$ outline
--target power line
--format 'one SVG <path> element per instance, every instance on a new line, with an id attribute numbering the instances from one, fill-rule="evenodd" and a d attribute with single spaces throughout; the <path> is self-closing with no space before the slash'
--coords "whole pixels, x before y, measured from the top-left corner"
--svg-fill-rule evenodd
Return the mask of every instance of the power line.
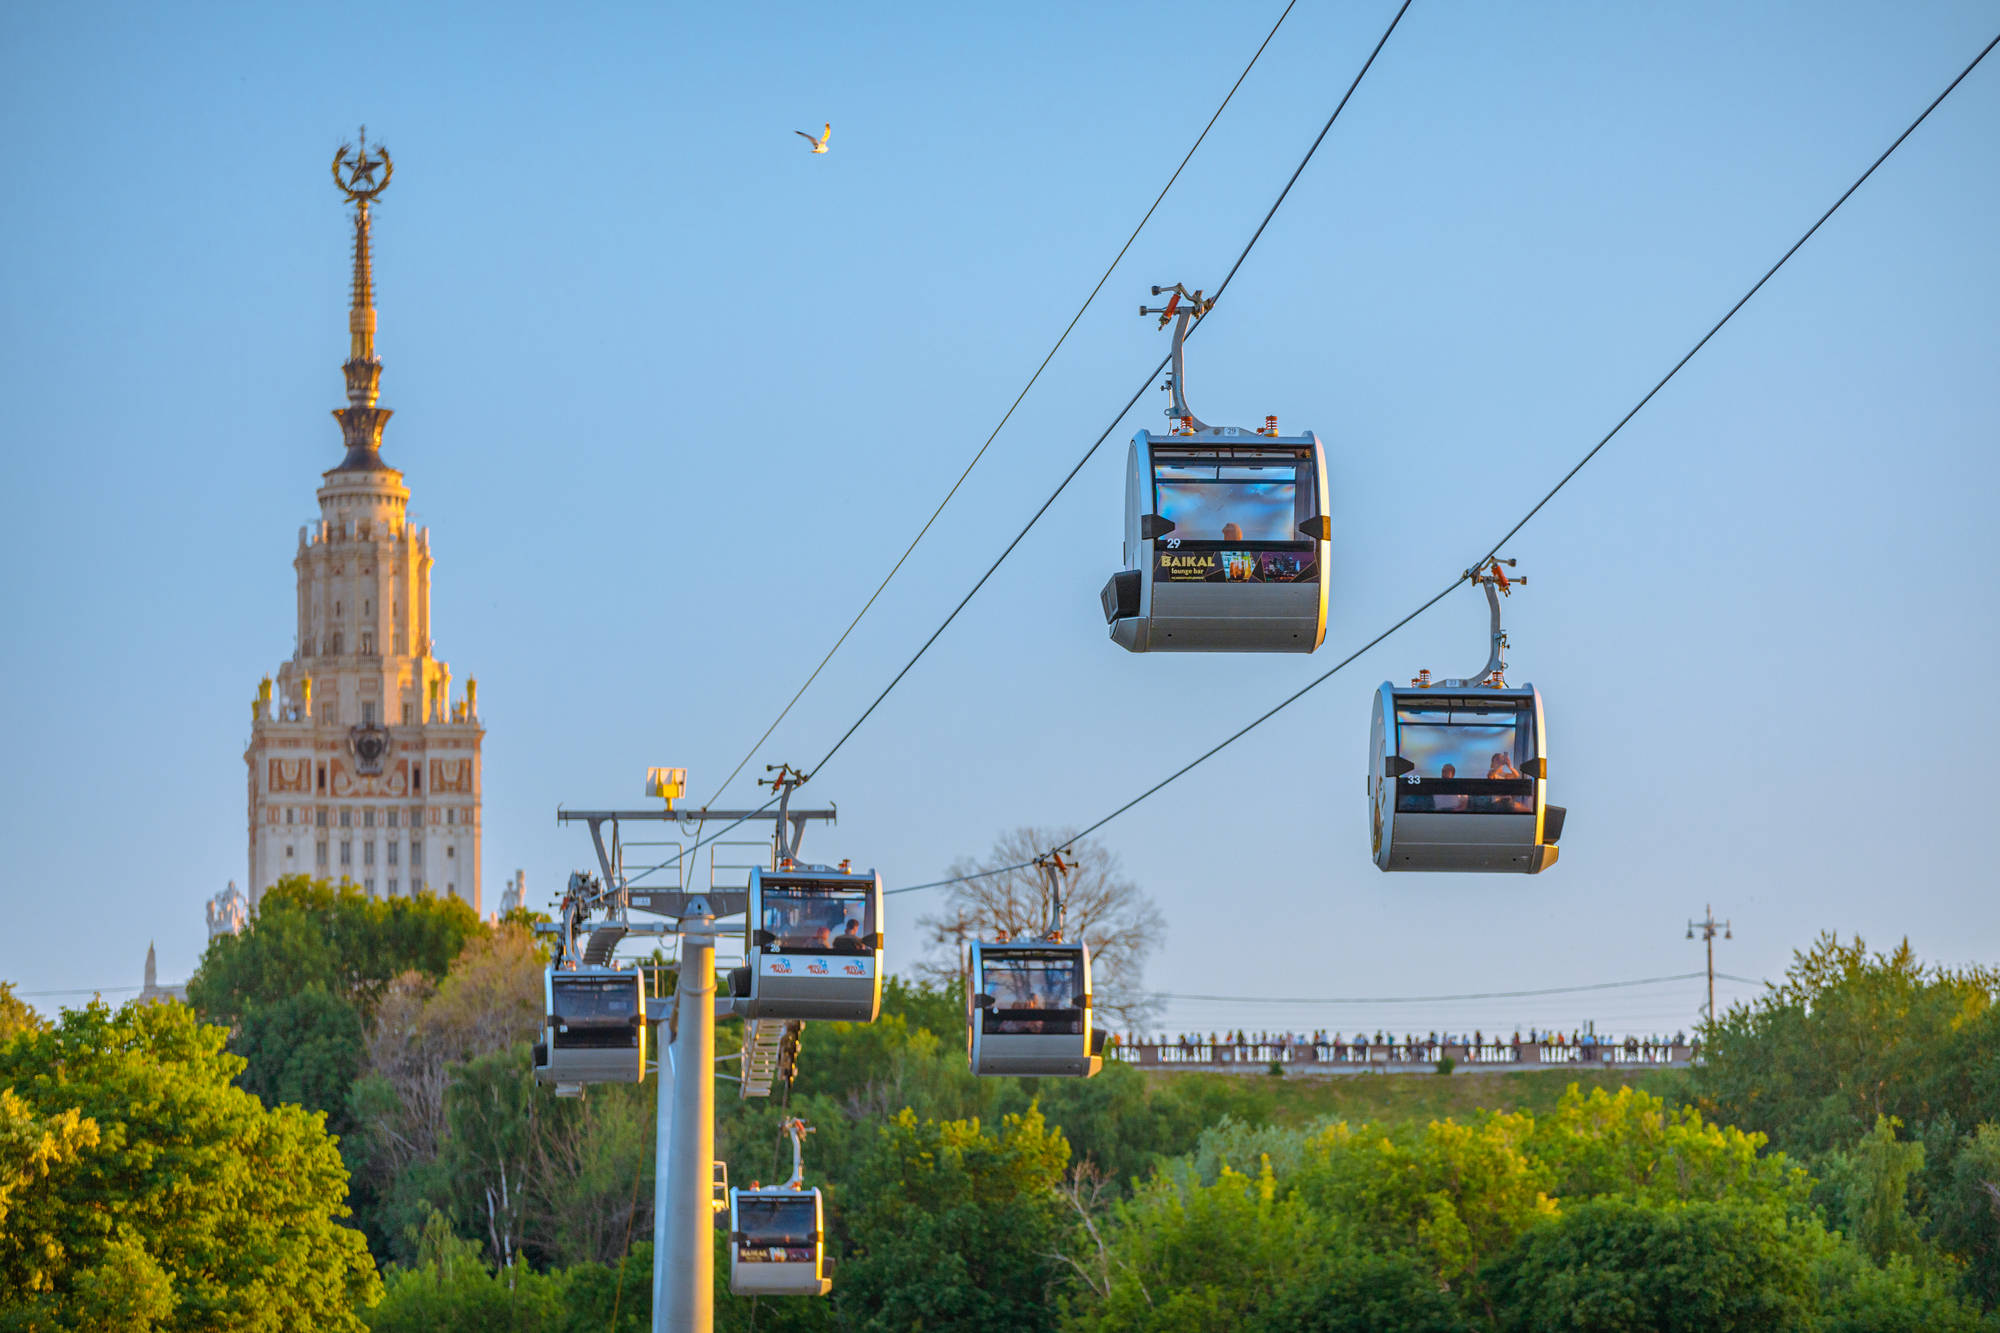
<path id="1" fill-rule="evenodd" d="M 1263 997 L 1188 994 L 1157 992 L 1155 998 L 1174 1000 L 1231 1003 L 1281 1003 L 1301 1005 L 1351 1005 L 1450 1002 L 1510 998 L 1522 998 L 1618 989 L 1703 978 L 1704 971 L 1684 974 L 1574 986 L 1521 990 L 1439 995 L 1388 997 Z"/>
<path id="2" fill-rule="evenodd" d="M 847 640 L 950 503 L 1083 316 L 1182 173 L 1298 1 L 1288 0 L 1287 5 L 1153 202 L 1017 396 L 896 562 L 809 676 L 709 799 L 711 806 L 765 743 Z"/>
<path id="3" fill-rule="evenodd" d="M 1997 34 L 1838 198 L 1618 422 L 1481 557 L 1443 589 L 1319 676 L 1208 750 L 1075 835 L 1072 840 L 1094 832 L 1158 792 L 1284 710 L 1430 608 L 1467 579 L 1469 572 L 1481 567 L 1532 520 L 1714 337 L 1964 80 L 2000 42 Z M 1023 863 L 903 888 L 893 892 L 910 892 L 943 887 L 1020 869 L 1033 862 Z"/>
<path id="4" fill-rule="evenodd" d="M 1525 998 L 1609 990 L 1701 979 L 1707 974 L 1699 972 L 1584 985 L 1521 990 L 1458 994 L 1388 997 L 1264 997 L 1153 992 L 1152 999 L 1229 1003 L 1276 1003 L 1300 1005 L 1360 1005 L 1451 1002 L 1508 998 Z"/>
<path id="5" fill-rule="evenodd" d="M 1056 501 L 1171 360 L 1171 352 L 1149 374 L 1127 402 L 975 584 L 924 643 L 811 770 L 815 775 L 831 760 L 952 623 Z M 1360 84 L 1412 2 L 1403 2 L 1300 162 L 1209 301 L 1210 311 L 1219 301 Z"/>
<path id="6" fill-rule="evenodd" d="M 77 995 L 91 995 L 141 991 L 145 987 L 132 985 L 91 987 L 23 992 L 14 992 L 20 998 L 42 998 Z"/>

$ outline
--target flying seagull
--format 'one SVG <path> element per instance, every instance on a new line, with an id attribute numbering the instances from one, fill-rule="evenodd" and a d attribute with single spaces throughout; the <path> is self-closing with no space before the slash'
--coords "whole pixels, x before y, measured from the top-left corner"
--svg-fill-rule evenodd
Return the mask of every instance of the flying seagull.
<path id="1" fill-rule="evenodd" d="M 831 127 L 829 122 L 825 127 L 823 133 L 816 138 L 808 133 L 801 131 L 794 131 L 801 137 L 807 139 L 814 154 L 825 154 L 828 150 L 828 142 L 830 138 Z"/>

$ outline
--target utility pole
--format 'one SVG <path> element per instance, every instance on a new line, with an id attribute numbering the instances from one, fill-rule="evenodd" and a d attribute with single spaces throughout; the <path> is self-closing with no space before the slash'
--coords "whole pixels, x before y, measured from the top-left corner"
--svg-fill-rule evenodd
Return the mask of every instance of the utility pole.
<path id="1" fill-rule="evenodd" d="M 587 823 L 611 900 L 610 917 L 597 931 L 642 934 L 662 932 L 626 922 L 631 909 L 674 918 L 682 949 L 672 1044 L 661 1040 L 657 1091 L 655 1236 L 653 1333 L 713 1333 L 714 1027 L 718 1009 L 730 1013 L 729 1001 L 717 998 L 713 957 L 719 919 L 742 915 L 748 905 L 746 890 L 712 885 L 704 892 L 688 888 L 685 870 L 678 877 L 682 887 L 633 886 L 627 882 L 618 848 L 620 821 L 773 823 L 773 864 L 796 857 L 806 822 L 836 820 L 835 809 L 792 811 L 789 797 L 801 778 L 784 770 L 773 784 L 780 795 L 775 809 L 674 811 L 672 801 L 685 788 L 682 770 L 653 770 L 646 795 L 664 798 L 666 808 L 634 811 L 558 811 L 558 823 Z"/>
<path id="2" fill-rule="evenodd" d="M 1713 943 L 1719 929 L 1724 939 L 1733 939 L 1730 923 L 1726 920 L 1719 923 L 1713 918 L 1712 904 L 1705 908 L 1705 918 L 1700 922 L 1689 920 L 1686 939 L 1693 940 L 1697 929 L 1701 930 L 1707 953 L 1707 1021 L 1712 1025 L 1715 1021 L 1715 977 Z"/>

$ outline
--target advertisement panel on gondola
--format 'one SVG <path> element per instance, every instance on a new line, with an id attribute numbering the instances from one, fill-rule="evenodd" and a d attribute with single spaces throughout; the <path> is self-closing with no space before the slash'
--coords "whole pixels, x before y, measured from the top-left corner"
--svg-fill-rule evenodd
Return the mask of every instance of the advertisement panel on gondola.
<path id="1" fill-rule="evenodd" d="M 874 977 L 875 961 L 873 954 L 852 955 L 844 953 L 827 954 L 765 954 L 759 958 L 759 975 L 770 977 L 794 977 L 864 979 Z"/>
<path id="2" fill-rule="evenodd" d="M 1153 576 L 1155 582 L 1255 583 L 1290 583 L 1311 581 L 1317 578 L 1316 558 L 1311 550 L 1194 550 L 1170 547 L 1156 551 Z"/>

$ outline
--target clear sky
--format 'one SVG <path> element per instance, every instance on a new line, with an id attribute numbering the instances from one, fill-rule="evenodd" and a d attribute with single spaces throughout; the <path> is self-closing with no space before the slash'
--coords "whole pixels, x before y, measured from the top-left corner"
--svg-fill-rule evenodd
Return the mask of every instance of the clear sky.
<path id="1" fill-rule="evenodd" d="M 458 681 L 478 676 L 486 725 L 486 894 L 521 866 L 538 902 L 589 855 L 555 807 L 636 803 L 647 764 L 683 764 L 706 797 L 797 686 L 983 439 L 1205 121 L 1279 10 L 1246 5 L 8 6 L 0 14 L 8 152 L 0 230 L 15 261 L 0 334 L 12 511 L 0 531 L 0 720 L 15 756 L 0 778 L 1 973 L 29 992 L 135 984 L 148 939 L 175 980 L 199 959 L 204 899 L 245 873 L 243 742 L 254 686 L 293 648 L 293 549 L 321 471 L 338 461 L 349 229 L 326 163 L 363 120 L 398 163 L 375 226 L 387 447 L 434 534 L 436 635 Z M 1956 963 L 2000 957 L 1986 770 L 1996 762 L 1996 364 L 2000 362 L 2000 64 L 1988 61 L 1666 392 L 1510 546 L 1530 587 L 1508 605 L 1513 673 L 1547 695 L 1554 799 L 1570 808 L 1561 864 L 1542 877 L 1383 876 L 1369 862 L 1363 790 L 1370 694 L 1384 677 L 1468 673 L 1484 658 L 1484 604 L 1465 589 L 1263 728 L 1102 834 L 1170 921 L 1150 984 L 1175 993 L 1389 997 L 1625 980 L 1699 968 L 1683 924 L 1710 902 L 1735 924 L 1718 965 L 1755 978 L 1829 928 Z M 1191 351 L 1190 399 L 1208 421 L 1316 429 L 1329 443 L 1335 546 L 1327 643 L 1316 656 L 1129 656 L 1107 641 L 1096 593 L 1118 561 L 1124 441 L 1161 418 L 1150 393 L 959 621 L 808 791 L 842 811 L 805 849 L 921 883 L 1014 824 L 1088 824 L 1306 681 L 1451 579 L 1576 460 L 2000 28 L 2000 3 L 1500 6 L 1419 0 Z M 1153 282 L 1214 288 L 1395 8 L 1303 0 L 1100 299 L 903 574 L 756 763 L 816 760 L 984 568 L 1167 348 L 1136 308 Z M 1380 1010 L 1177 1006 L 1169 1026 L 1678 1025 L 1694 1018 L 1695 984 L 1587 996 Z M 907 962 L 923 894 L 894 900 L 892 962 Z M 832 152 L 815 158 L 791 132 L 832 121 Z"/>

